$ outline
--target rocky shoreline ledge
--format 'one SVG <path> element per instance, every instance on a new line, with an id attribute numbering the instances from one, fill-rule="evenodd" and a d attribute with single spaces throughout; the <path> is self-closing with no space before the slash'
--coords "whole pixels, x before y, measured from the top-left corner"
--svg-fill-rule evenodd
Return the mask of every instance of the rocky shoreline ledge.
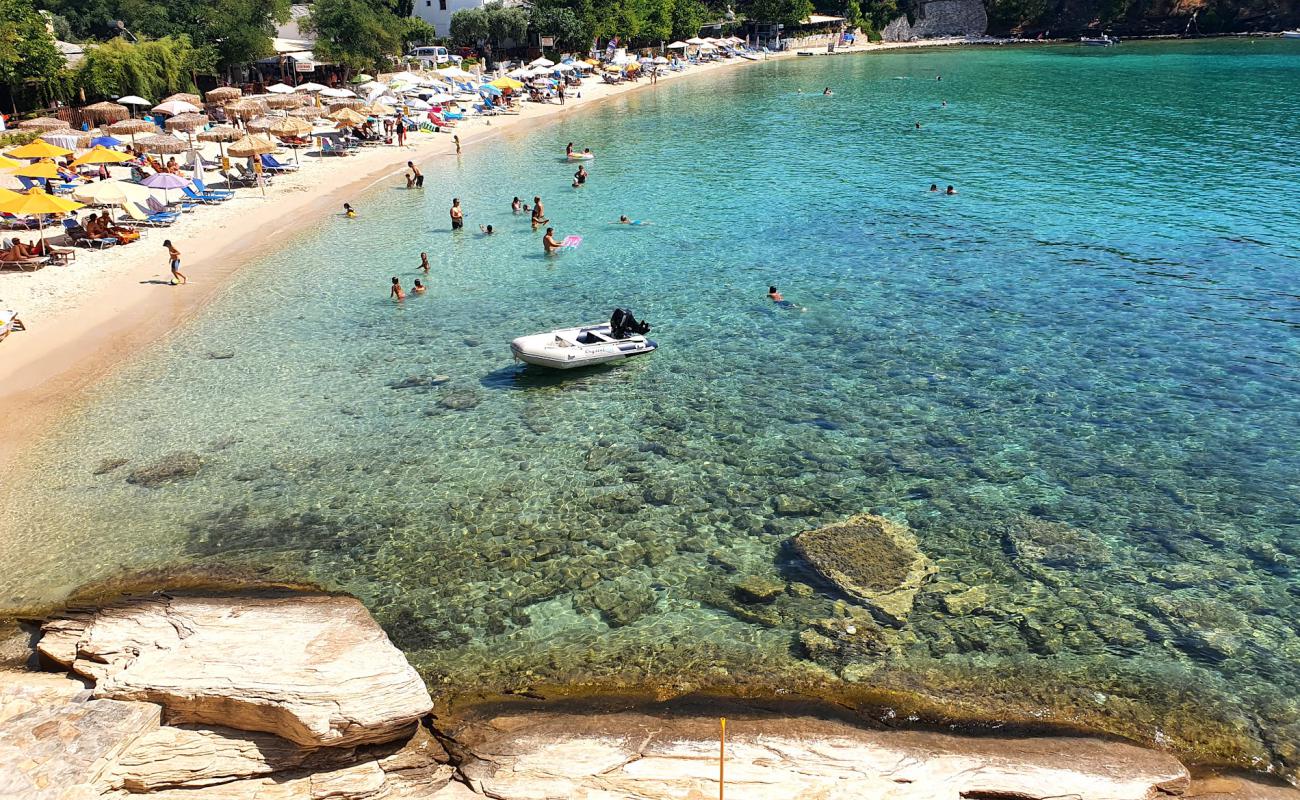
<path id="1" fill-rule="evenodd" d="M 848 714 L 794 713 L 721 701 L 591 709 L 523 700 L 481 706 L 454 719 L 432 718 L 433 701 L 419 676 L 357 600 L 338 595 L 277 593 L 250 595 L 157 594 L 62 613 L 43 621 L 29 643 L 8 641 L 4 650 L 37 668 L 0 670 L 0 798 L 20 800 L 364 800 L 489 797 L 516 800 L 555 798 L 705 798 L 717 796 L 718 714 L 731 718 L 727 763 L 727 793 L 746 799 L 883 797 L 964 799 L 1065 797 L 1116 800 L 1177 796 L 1207 798 L 1300 798 L 1300 792 L 1227 775 L 1195 780 L 1173 756 L 1124 743 L 1079 737 L 973 737 L 922 731 L 866 730 Z M 903 571 L 924 571 L 924 563 L 899 563 Z"/>

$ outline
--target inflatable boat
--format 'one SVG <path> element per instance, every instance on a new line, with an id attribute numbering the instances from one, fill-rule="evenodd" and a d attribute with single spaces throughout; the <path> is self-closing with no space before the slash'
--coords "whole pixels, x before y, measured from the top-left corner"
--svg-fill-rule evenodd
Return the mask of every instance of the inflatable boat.
<path id="1" fill-rule="evenodd" d="M 514 339 L 510 344 L 514 359 L 533 365 L 557 369 L 569 369 L 613 362 L 652 352 L 658 347 L 655 342 L 645 338 L 651 327 L 643 321 L 639 322 L 627 311 L 616 309 L 609 322 L 528 335 Z"/>

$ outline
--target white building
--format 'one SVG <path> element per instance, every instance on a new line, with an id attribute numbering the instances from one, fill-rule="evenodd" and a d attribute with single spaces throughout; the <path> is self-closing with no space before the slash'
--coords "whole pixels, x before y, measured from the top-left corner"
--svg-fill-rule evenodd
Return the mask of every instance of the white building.
<path id="1" fill-rule="evenodd" d="M 433 26 L 438 37 L 446 37 L 450 35 L 450 23 L 452 15 L 457 11 L 483 7 L 489 0 L 414 0 L 413 14 Z M 501 4 L 507 7 L 527 5 L 523 0 L 506 0 Z"/>

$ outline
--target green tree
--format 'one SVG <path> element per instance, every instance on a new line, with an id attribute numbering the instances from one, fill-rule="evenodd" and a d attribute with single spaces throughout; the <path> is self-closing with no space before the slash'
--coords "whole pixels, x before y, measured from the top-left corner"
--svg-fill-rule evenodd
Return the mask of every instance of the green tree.
<path id="1" fill-rule="evenodd" d="M 29 0 L 0 0 L 0 84 L 7 86 L 13 105 L 17 104 L 19 98 L 34 95 L 31 99 L 43 104 L 50 99 L 50 88 L 64 68 L 64 60 L 46 26 L 46 22 Z"/>
<path id="2" fill-rule="evenodd" d="M 698 0 L 676 0 L 673 5 L 671 31 L 668 38 L 677 39 L 684 39 L 698 36 L 700 27 L 710 18 L 710 12 L 708 7 Z"/>
<path id="3" fill-rule="evenodd" d="M 745 14 L 751 19 L 758 22 L 777 23 L 783 24 L 788 28 L 799 24 L 815 11 L 811 0 L 751 0 Z"/>
<path id="4" fill-rule="evenodd" d="M 481 42 L 485 42 L 489 39 L 490 31 L 487 15 L 483 8 L 469 8 L 454 12 L 450 20 L 449 36 L 455 44 L 463 46 L 476 46 Z"/>
<path id="5" fill-rule="evenodd" d="M 561 6 L 545 7 L 535 5 L 530 9 L 529 24 L 531 29 L 539 35 L 554 36 L 558 48 L 562 50 L 586 50 L 590 42 L 590 37 L 585 26 L 575 11 L 570 8 Z"/>
<path id="6" fill-rule="evenodd" d="M 377 71 L 386 66 L 389 57 L 400 55 L 407 27 L 405 22 L 386 8 L 376 6 L 364 0 L 317 0 L 304 24 L 318 37 L 312 51 L 323 61 L 339 64 L 350 72 Z"/>
<path id="7" fill-rule="evenodd" d="M 497 46 L 508 40 L 523 44 L 527 35 L 529 20 L 529 12 L 517 7 L 504 7 L 501 2 L 489 2 L 480 8 L 466 9 L 453 13 L 451 21 L 450 35 L 454 43 L 465 46 L 474 46 L 483 41 Z"/>
<path id="8" fill-rule="evenodd" d="M 201 56 L 184 35 L 134 43 L 119 38 L 89 48 L 75 75 L 75 85 L 83 91 L 88 99 L 110 98 L 133 93 L 153 100 L 177 92 L 194 92 L 193 73 Z"/>
<path id="9" fill-rule="evenodd" d="M 185 21 L 180 31 L 189 35 L 193 41 L 212 50 L 216 67 L 224 71 L 273 55 L 275 51 L 272 40 L 276 31 L 276 24 L 288 21 L 290 0 L 206 0 L 195 4 L 192 19 Z"/>
<path id="10" fill-rule="evenodd" d="M 865 22 L 861 6 L 858 0 L 847 0 L 844 6 L 843 14 L 850 29 L 861 27 Z"/>

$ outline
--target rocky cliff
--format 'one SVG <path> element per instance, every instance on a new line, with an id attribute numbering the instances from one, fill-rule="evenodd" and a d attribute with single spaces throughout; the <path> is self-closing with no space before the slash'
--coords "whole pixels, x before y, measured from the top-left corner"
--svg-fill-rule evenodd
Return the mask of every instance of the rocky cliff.
<path id="1" fill-rule="evenodd" d="M 1300 0 L 987 0 L 990 35 L 1018 34 L 1032 37 L 1044 33 L 1057 38 L 1104 30 L 1120 36 L 1193 35 L 1245 32 L 1269 32 L 1300 26 Z"/>

